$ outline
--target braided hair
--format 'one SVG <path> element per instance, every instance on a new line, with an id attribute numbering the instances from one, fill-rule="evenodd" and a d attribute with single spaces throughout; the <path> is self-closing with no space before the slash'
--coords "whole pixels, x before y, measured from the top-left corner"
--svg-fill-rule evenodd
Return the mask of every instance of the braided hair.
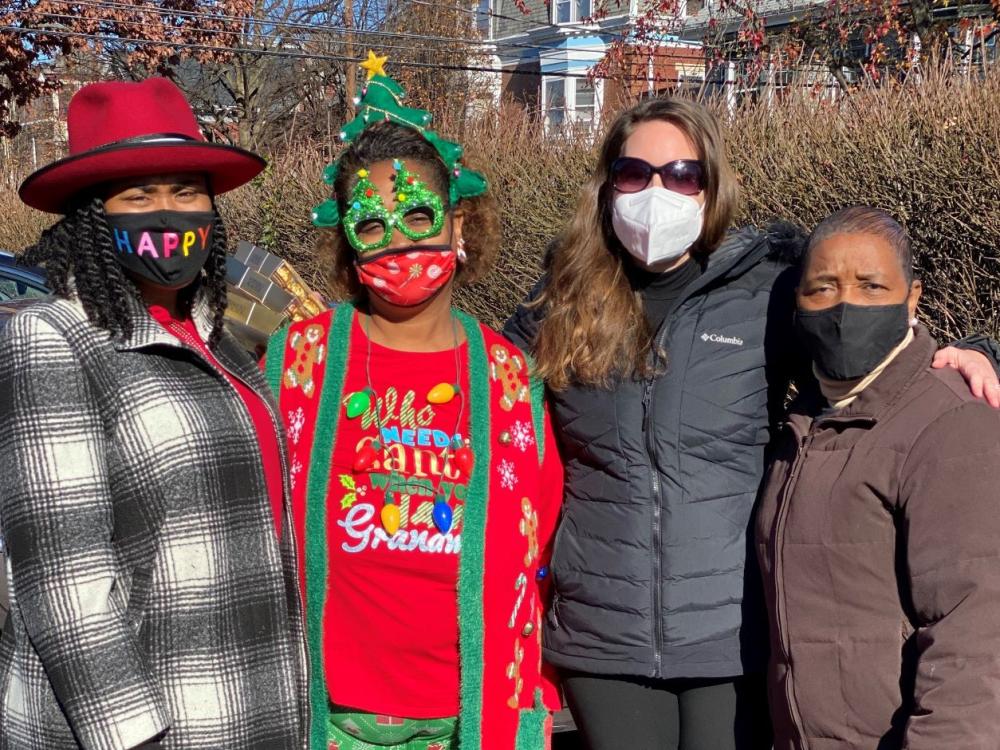
<path id="1" fill-rule="evenodd" d="M 143 303 L 139 290 L 115 258 L 111 230 L 106 220 L 103 200 L 93 197 L 78 202 L 70 207 L 64 217 L 42 233 L 37 243 L 26 250 L 22 257 L 22 264 L 44 266 L 50 289 L 58 297 L 79 299 L 90 321 L 119 340 L 129 338 L 133 329 L 128 299 L 133 299 Z M 208 345 L 214 350 L 222 334 L 227 297 L 225 278 L 227 238 L 223 222 L 216 211 L 213 229 L 213 241 L 200 280 L 180 292 L 181 309 L 189 313 L 197 291 L 202 290 L 212 312 L 213 323 Z"/>

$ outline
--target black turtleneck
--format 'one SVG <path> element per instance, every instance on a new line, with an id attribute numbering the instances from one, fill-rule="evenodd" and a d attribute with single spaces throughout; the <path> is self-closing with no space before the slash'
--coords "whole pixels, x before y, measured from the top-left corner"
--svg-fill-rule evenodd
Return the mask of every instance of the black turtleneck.
<path id="1" fill-rule="evenodd" d="M 697 260 L 692 258 L 676 268 L 665 272 L 653 272 L 639 267 L 633 263 L 626 263 L 628 275 L 632 288 L 641 294 L 647 320 L 652 330 L 657 332 L 671 308 L 678 300 L 685 288 L 701 275 L 703 269 Z"/>

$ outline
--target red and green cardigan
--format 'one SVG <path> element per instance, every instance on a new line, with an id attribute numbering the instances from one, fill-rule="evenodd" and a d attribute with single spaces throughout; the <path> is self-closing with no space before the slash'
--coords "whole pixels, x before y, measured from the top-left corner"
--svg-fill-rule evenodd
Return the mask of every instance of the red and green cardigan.
<path id="1" fill-rule="evenodd" d="M 475 459 L 465 505 L 457 591 L 459 619 L 460 681 L 459 750 L 541 750 L 548 746 L 551 731 L 550 710 L 558 709 L 558 694 L 541 663 L 541 618 L 546 602 L 548 556 L 562 496 L 562 471 L 544 407 L 541 383 L 529 376 L 526 356 L 507 340 L 458 310 L 454 312 L 469 342 L 470 436 Z M 296 437 L 290 449 L 292 471 L 298 471 L 292 491 L 294 508 L 304 509 L 304 522 L 297 518 L 302 554 L 310 674 L 311 750 L 326 750 L 327 693 L 322 645 L 324 616 L 342 616 L 327 599 L 327 509 L 333 450 L 345 396 L 343 391 L 355 306 L 347 303 L 274 334 L 268 348 L 266 375 L 277 396 L 287 432 Z"/>

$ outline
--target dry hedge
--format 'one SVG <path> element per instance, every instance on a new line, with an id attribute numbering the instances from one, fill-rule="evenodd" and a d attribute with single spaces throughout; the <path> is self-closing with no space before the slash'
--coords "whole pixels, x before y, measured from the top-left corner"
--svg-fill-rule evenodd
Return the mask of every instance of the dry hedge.
<path id="1" fill-rule="evenodd" d="M 918 274 L 924 280 L 923 316 L 942 338 L 980 330 L 996 335 L 1000 318 L 1000 73 L 997 69 L 983 80 L 967 81 L 939 70 L 921 85 L 894 85 L 862 91 L 833 108 L 801 98 L 767 112 L 756 106 L 740 110 L 729 125 L 730 152 L 744 189 L 744 220 L 760 223 L 777 216 L 810 228 L 835 209 L 854 204 L 871 204 L 888 210 L 904 224 L 912 237 Z"/>
<path id="2" fill-rule="evenodd" d="M 1000 317 L 1000 70 L 970 81 L 943 69 L 926 76 L 919 85 L 902 83 L 862 89 L 835 103 L 816 101 L 805 88 L 768 106 L 749 104 L 732 113 L 719 112 L 725 124 L 731 157 L 743 187 L 744 199 L 740 222 L 764 225 L 776 217 L 808 227 L 838 208 L 853 204 L 873 204 L 889 210 L 905 224 L 912 235 L 919 272 L 925 283 L 924 317 L 942 338 L 978 330 L 996 335 Z M 484 281 L 459 293 L 459 304 L 493 325 L 499 325 L 536 280 L 543 251 L 573 211 L 578 190 L 595 161 L 594 137 L 546 137 L 540 126 L 515 107 L 505 107 L 493 118 L 466 127 L 467 159 L 487 174 L 500 203 L 505 233 L 498 268 Z M 264 176 L 220 201 L 233 237 L 261 242 L 293 261 L 316 286 L 322 289 L 324 261 L 312 252 L 316 234 L 309 222 L 310 209 L 326 196 L 320 174 L 329 154 L 329 144 L 301 143 L 274 158 Z M 45 219 L 21 207 L 10 187 L 0 192 L 0 210 L 8 220 L 0 226 L 0 247 L 22 247 L 36 236 Z"/>

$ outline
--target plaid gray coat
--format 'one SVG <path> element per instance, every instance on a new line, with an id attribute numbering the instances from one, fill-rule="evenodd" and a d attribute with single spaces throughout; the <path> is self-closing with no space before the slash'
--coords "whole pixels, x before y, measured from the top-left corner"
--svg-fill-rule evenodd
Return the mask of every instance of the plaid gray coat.
<path id="1" fill-rule="evenodd" d="M 137 302 L 133 306 L 135 332 L 125 343 L 112 343 L 107 334 L 89 323 L 78 302 L 50 299 L 15 315 L 0 335 L 0 519 L 9 554 L 8 574 L 12 593 L 11 616 L 0 640 L 0 750 L 129 749 L 162 733 L 165 748 L 299 750 L 304 747 L 307 708 L 304 653 L 294 540 L 287 501 L 280 549 L 270 509 L 256 434 L 240 397 L 222 375 L 160 327 Z M 273 402 L 255 364 L 227 335 L 215 354 L 225 367 Z M 201 305 L 194 314 L 204 336 L 210 324 Z"/>

